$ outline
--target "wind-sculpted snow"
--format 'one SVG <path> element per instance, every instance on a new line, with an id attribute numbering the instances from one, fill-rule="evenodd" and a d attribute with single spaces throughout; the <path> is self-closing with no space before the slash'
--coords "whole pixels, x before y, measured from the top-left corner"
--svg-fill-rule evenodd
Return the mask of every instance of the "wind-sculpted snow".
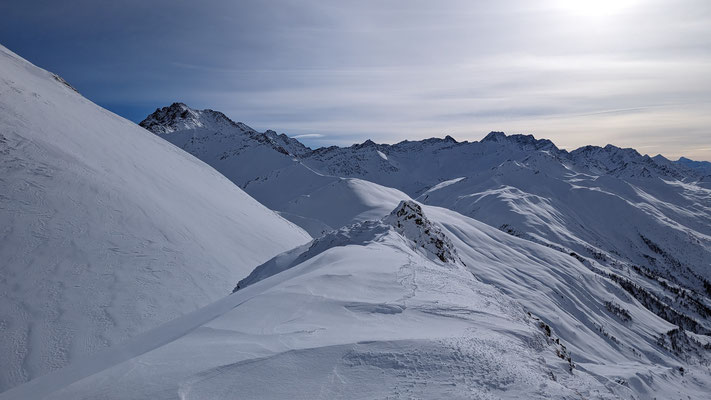
<path id="1" fill-rule="evenodd" d="M 37 68 L 0 46 L 0 392 L 63 366 L 78 359 L 118 343 L 221 298 L 252 269 L 278 253 L 310 240 L 306 233 L 255 201 L 209 166 L 133 124 L 87 101 L 57 76 Z"/>
<path id="2" fill-rule="evenodd" d="M 245 287 L 298 265 L 314 257 L 333 247 L 345 246 L 349 244 L 366 245 L 389 231 L 389 226 L 379 221 L 365 221 L 325 233 L 308 244 L 300 246 L 279 255 L 258 267 L 248 276 L 239 282 L 234 289 L 233 293 Z"/>
<path id="3" fill-rule="evenodd" d="M 366 245 L 382 237 L 392 228 L 404 238 L 412 243 L 413 250 L 418 251 L 422 250 L 423 254 L 433 259 L 443 262 L 461 262 L 452 243 L 437 226 L 430 221 L 424 214 L 420 205 L 410 200 L 403 200 L 390 214 L 381 220 L 368 220 L 335 230 L 315 239 L 309 244 L 297 247 L 275 257 L 257 268 L 248 276 L 237 284 L 233 292 L 300 264 L 333 247 L 352 245 Z"/>
<path id="4" fill-rule="evenodd" d="M 595 273 L 575 258 L 553 249 L 515 237 L 450 210 L 404 201 L 392 214 L 407 208 L 400 216 L 421 215 L 449 241 L 463 262 L 443 262 L 413 242 L 413 235 L 399 233 L 395 225 L 378 221 L 364 222 L 334 232 L 267 262 L 252 273 L 253 280 L 230 296 L 127 345 L 17 388 L 0 398 L 103 399 L 350 398 L 596 398 L 705 398 L 709 385 L 708 356 L 703 337 L 677 332 L 675 327 L 648 310 L 613 281 Z"/>

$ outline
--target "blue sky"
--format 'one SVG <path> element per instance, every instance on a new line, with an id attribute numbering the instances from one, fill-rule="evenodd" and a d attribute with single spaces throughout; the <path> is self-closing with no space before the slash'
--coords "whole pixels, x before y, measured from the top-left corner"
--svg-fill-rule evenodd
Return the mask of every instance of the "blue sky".
<path id="1" fill-rule="evenodd" d="M 634 147 L 643 153 L 711 160 L 711 2 L 704 0 L 661 1 L 657 0 L 423 1 L 163 1 L 63 1 L 7 0 L 0 3 L 0 43 L 34 63 L 61 75 L 89 99 L 135 122 L 157 108 L 179 100 L 197 108 L 213 108 L 261 130 L 272 129 L 299 137 L 313 147 L 332 144 L 347 145 L 370 138 L 380 143 L 450 134 L 458 140 L 478 140 L 491 130 L 535 134 L 568 149 L 588 144 Z"/>

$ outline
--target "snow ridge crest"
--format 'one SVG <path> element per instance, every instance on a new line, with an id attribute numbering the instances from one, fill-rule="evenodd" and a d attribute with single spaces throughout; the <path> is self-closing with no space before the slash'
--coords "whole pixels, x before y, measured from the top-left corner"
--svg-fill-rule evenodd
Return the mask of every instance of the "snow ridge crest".
<path id="1" fill-rule="evenodd" d="M 396 231 L 404 237 L 410 240 L 419 248 L 423 248 L 428 252 L 434 255 L 441 261 L 445 263 L 456 263 L 463 264 L 452 242 L 441 229 L 428 219 L 424 214 L 420 205 L 411 200 L 403 200 L 390 214 L 383 219 L 384 222 L 394 227 Z"/>

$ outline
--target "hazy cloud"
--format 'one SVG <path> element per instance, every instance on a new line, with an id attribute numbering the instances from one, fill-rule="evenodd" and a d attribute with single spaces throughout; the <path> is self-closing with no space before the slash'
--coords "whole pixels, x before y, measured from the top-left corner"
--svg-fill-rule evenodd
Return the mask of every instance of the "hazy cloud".
<path id="1" fill-rule="evenodd" d="M 91 1 L 64 1 L 11 0 L 0 4 L 0 42 L 31 61 L 62 75 L 89 98 L 137 122 L 157 107 L 178 101 L 223 112 L 258 129 L 273 129 L 306 139 L 312 145 L 348 144 L 367 139 L 389 142 L 450 134 L 460 140 L 478 140 L 491 130 L 531 133 L 552 139 L 562 147 L 610 143 L 674 157 L 683 155 L 711 161 L 711 2 L 704 0 L 620 0 L 616 2 L 545 0 L 534 2 L 521 0 L 432 2 L 424 0 L 329 2 L 311 0 L 249 1 L 129 1 L 105 4 Z"/>

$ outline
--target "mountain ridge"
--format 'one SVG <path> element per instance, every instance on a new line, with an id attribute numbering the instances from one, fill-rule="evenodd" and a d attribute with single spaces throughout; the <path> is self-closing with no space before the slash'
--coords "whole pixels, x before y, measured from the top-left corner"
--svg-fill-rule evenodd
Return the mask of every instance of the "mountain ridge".
<path id="1" fill-rule="evenodd" d="M 630 160 L 647 164 L 654 163 L 665 164 L 670 163 L 675 166 L 684 169 L 687 173 L 696 169 L 711 172 L 711 162 L 705 161 L 696 161 L 682 156 L 678 161 L 671 161 L 661 155 L 651 156 L 641 154 L 633 148 L 625 148 L 609 144 L 603 146 L 595 145 L 585 145 L 571 150 L 559 149 L 550 139 L 537 139 L 533 134 L 509 134 L 499 131 L 491 131 L 479 141 L 458 141 L 448 134 L 443 138 L 434 137 L 420 140 L 405 140 L 392 144 L 381 144 L 368 139 L 361 143 L 355 143 L 349 146 L 326 146 L 312 149 L 302 144 L 298 139 L 290 137 L 284 133 L 278 134 L 272 130 L 267 130 L 261 134 L 275 142 L 277 138 L 285 144 L 285 148 L 292 146 L 298 147 L 300 151 L 288 153 L 306 158 L 313 153 L 321 154 L 344 149 L 354 149 L 358 150 L 370 148 L 391 149 L 409 145 L 422 145 L 438 143 L 460 144 L 483 143 L 487 142 L 500 143 L 509 143 L 525 147 L 530 146 L 536 150 L 546 150 L 569 155 L 575 158 L 596 153 L 604 153 L 612 157 L 617 157 L 624 166 L 625 161 Z M 198 121 L 201 114 L 216 115 L 229 124 L 240 127 L 244 131 L 260 133 L 243 122 L 235 122 L 221 112 L 209 109 L 199 110 L 191 108 L 184 103 L 177 102 L 167 107 L 159 108 L 138 124 L 156 134 L 163 134 L 177 131 L 175 123 L 188 118 L 179 114 L 185 113 L 192 117 L 193 121 Z M 193 122 L 194 126 L 184 125 L 181 130 L 189 130 L 203 125 Z M 666 165 L 656 165 L 663 169 Z M 698 165 L 695 169 L 690 165 Z M 609 172 L 615 172 L 613 167 Z"/>
<path id="2" fill-rule="evenodd" d="M 548 139 L 537 139 L 532 135 L 507 135 L 502 132 L 491 132 L 478 142 L 459 142 L 450 137 L 398 142 L 394 144 L 378 144 L 371 140 L 345 147 L 332 146 L 308 151 L 293 161 L 316 174 L 364 181 L 399 190 L 422 203 L 441 206 L 482 221 L 503 231 L 552 248 L 579 259 L 599 274 L 613 279 L 662 317 L 698 333 L 708 332 L 711 327 L 711 268 L 706 267 L 711 261 L 711 193 L 704 173 L 660 156 L 642 155 L 634 149 L 613 146 L 584 146 L 571 151 L 560 149 Z M 270 178 L 259 177 L 255 180 L 265 187 L 278 188 L 284 184 Z M 272 198 L 254 193 L 256 198 L 275 208 Z M 590 266 L 590 259 L 601 263 L 604 268 Z M 385 217 L 387 206 L 377 212 Z M 337 223 L 329 226 L 336 229 L 345 224 Z M 388 207 L 398 203 L 391 199 Z M 358 195 L 353 191 L 345 197 Z M 331 202 L 340 201 L 328 196 Z M 682 292 L 688 301 L 681 299 Z"/>

